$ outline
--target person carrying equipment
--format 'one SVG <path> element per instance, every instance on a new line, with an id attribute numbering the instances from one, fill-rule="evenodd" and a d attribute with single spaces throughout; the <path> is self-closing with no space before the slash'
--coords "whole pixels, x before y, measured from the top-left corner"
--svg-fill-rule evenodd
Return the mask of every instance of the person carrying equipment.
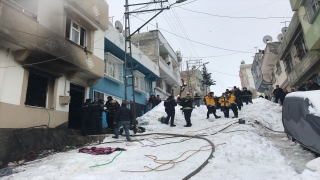
<path id="1" fill-rule="evenodd" d="M 207 119 L 209 119 L 209 114 L 212 114 L 210 113 L 214 114 L 214 115 L 216 119 L 221 118 L 221 117 L 216 115 L 216 110 L 215 106 L 216 106 L 215 100 L 213 94 L 215 93 L 211 92 L 210 92 L 208 96 L 205 97 L 205 99 L 208 111 L 207 112 Z"/>

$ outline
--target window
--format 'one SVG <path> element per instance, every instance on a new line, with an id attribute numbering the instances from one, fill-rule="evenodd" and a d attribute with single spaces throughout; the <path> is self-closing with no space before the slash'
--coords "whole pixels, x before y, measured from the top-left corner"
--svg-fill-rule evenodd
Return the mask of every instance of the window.
<path id="1" fill-rule="evenodd" d="M 280 62 L 279 60 L 276 64 L 276 74 L 279 76 L 281 73 L 282 72 Z"/>
<path id="2" fill-rule="evenodd" d="M 308 51 L 306 45 L 302 34 L 301 33 L 295 42 L 294 45 L 296 49 L 296 53 L 297 53 L 296 55 L 301 61 L 302 59 Z"/>
<path id="3" fill-rule="evenodd" d="M 309 23 L 313 23 L 314 20 L 317 15 L 320 8 L 320 0 L 306 0 L 305 5 L 304 4 L 306 11 L 306 13 L 308 17 Z"/>
<path id="4" fill-rule="evenodd" d="M 106 53 L 105 54 L 105 77 L 109 79 L 119 83 L 123 83 L 123 61 L 122 61 L 110 53 L 108 52 Z"/>
<path id="5" fill-rule="evenodd" d="M 145 90 L 146 92 L 150 92 L 150 82 L 147 82 L 146 80 L 145 85 Z"/>
<path id="6" fill-rule="evenodd" d="M 140 72 L 136 70 L 135 69 L 133 73 L 134 79 L 133 77 L 134 83 L 134 87 L 135 91 L 142 92 L 140 93 L 145 93 L 145 84 L 146 84 L 144 79 L 145 75 Z"/>
<path id="7" fill-rule="evenodd" d="M 288 55 L 287 56 L 284 61 L 285 69 L 285 70 L 288 74 L 292 71 L 294 67 L 291 55 L 290 54 Z"/>
<path id="8" fill-rule="evenodd" d="M 70 40 L 79 45 L 83 47 L 86 47 L 86 43 L 87 33 L 86 29 L 82 27 L 69 18 L 67 18 L 66 23 L 66 38 L 70 39 Z"/>
<path id="9" fill-rule="evenodd" d="M 104 100 L 104 93 L 94 90 L 94 100 L 96 100 L 100 99 Z"/>
<path id="10" fill-rule="evenodd" d="M 161 88 L 159 89 L 163 89 L 162 78 L 158 78 L 157 82 L 156 83 L 156 87 Z"/>
<path id="11" fill-rule="evenodd" d="M 168 84 L 166 84 L 166 92 L 171 94 L 172 90 L 172 86 Z"/>

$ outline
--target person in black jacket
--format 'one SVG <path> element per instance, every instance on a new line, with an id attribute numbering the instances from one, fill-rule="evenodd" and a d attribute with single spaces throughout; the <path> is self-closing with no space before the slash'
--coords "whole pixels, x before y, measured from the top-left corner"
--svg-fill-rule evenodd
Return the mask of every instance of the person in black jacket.
<path id="1" fill-rule="evenodd" d="M 308 82 L 309 82 L 308 91 L 316 90 L 320 90 L 320 88 L 319 84 L 315 83 L 311 78 Z"/>
<path id="2" fill-rule="evenodd" d="M 194 107 L 193 105 L 193 101 L 192 97 L 191 97 L 189 92 L 187 92 L 187 96 L 181 99 L 180 104 L 181 107 L 182 105 L 182 111 L 183 109 L 185 119 L 186 121 L 186 125 L 183 127 L 190 127 L 192 126 L 191 119 L 191 115 Z"/>
<path id="3" fill-rule="evenodd" d="M 100 99 L 98 101 L 93 103 L 91 108 L 92 110 L 91 116 L 92 118 L 93 133 L 96 135 L 98 134 L 102 134 L 102 113 L 104 110 L 104 106 L 103 101 L 104 100 Z"/>
<path id="4" fill-rule="evenodd" d="M 119 107 L 117 104 L 117 101 L 113 100 L 108 104 L 106 111 L 107 115 L 107 119 L 108 129 L 109 127 L 112 131 L 114 129 L 113 122 L 116 111 L 120 108 Z"/>
<path id="5" fill-rule="evenodd" d="M 280 99 L 281 105 L 283 105 L 283 103 L 287 94 L 288 94 L 288 91 L 285 89 L 283 89 L 283 93 L 281 94 Z"/>
<path id="6" fill-rule="evenodd" d="M 296 91 L 305 91 L 307 90 L 299 85 L 298 85 L 294 88 L 296 88 Z"/>
<path id="7" fill-rule="evenodd" d="M 279 89 L 279 85 L 276 85 L 276 89 L 274 89 L 273 93 L 276 99 L 275 98 L 275 103 L 278 103 L 279 100 L 281 95 L 282 95 L 283 91 L 280 87 Z"/>
<path id="8" fill-rule="evenodd" d="M 86 136 L 87 135 L 86 130 L 88 125 L 89 126 L 91 123 L 91 116 L 92 108 L 91 110 L 92 104 L 92 100 L 90 99 L 86 99 L 86 102 L 83 104 L 81 108 L 82 112 L 82 119 L 81 134 L 82 136 Z M 93 130 L 93 128 L 90 129 Z"/>
<path id="9" fill-rule="evenodd" d="M 248 102 L 253 103 L 252 100 L 252 92 L 245 87 L 243 88 L 242 97 L 244 101 L 244 103 L 245 101 L 247 106 L 248 104 Z"/>
<path id="10" fill-rule="evenodd" d="M 177 102 L 175 101 L 173 96 L 169 96 L 169 97 L 165 102 L 164 100 L 165 111 L 167 114 L 167 123 L 168 121 L 167 125 L 169 123 L 170 117 L 171 119 L 171 123 L 170 123 L 171 125 L 169 126 L 173 127 L 177 126 L 174 124 L 175 110 L 175 106 L 177 106 Z"/>
<path id="11" fill-rule="evenodd" d="M 236 103 L 239 110 L 241 111 L 241 108 L 243 105 L 241 97 L 242 91 L 241 93 L 240 89 L 238 89 L 235 85 L 234 87 L 234 94 L 236 98 Z"/>
<path id="12" fill-rule="evenodd" d="M 113 123 L 115 125 L 114 128 L 115 136 L 112 136 L 112 138 L 118 139 L 119 135 L 119 129 L 122 125 L 125 131 L 127 141 L 131 141 L 130 137 L 129 128 L 132 123 L 134 119 L 132 111 L 126 107 L 127 105 L 126 103 L 122 103 L 120 108 L 117 111 L 114 118 Z"/>

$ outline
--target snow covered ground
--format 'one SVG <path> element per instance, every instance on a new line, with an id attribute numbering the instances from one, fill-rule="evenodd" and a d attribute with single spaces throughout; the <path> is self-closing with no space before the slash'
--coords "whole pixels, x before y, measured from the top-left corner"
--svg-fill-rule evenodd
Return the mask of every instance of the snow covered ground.
<path id="1" fill-rule="evenodd" d="M 316 159 L 310 162 L 309 161 L 315 158 L 310 152 L 304 150 L 299 146 L 286 139 L 285 135 L 269 131 L 254 123 L 255 119 L 275 131 L 283 131 L 280 106 L 264 99 L 255 99 L 254 104 L 244 105 L 243 110 L 239 112 L 239 117 L 246 119 L 246 124 L 234 124 L 227 129 L 214 135 L 210 135 L 237 121 L 237 120 L 223 118 L 215 120 L 212 114 L 209 120 L 206 119 L 206 107 L 202 106 L 194 109 L 191 119 L 193 126 L 189 128 L 183 127 L 185 121 L 179 107 L 176 108 L 176 127 L 172 127 L 159 123 L 158 118 L 166 115 L 162 103 L 139 119 L 139 122 L 149 122 L 145 127 L 148 133 L 169 133 L 195 135 L 203 134 L 216 145 L 214 156 L 208 165 L 191 179 L 196 179 L 251 180 L 275 179 L 288 180 L 320 180 L 320 160 Z M 17 167 L 15 171 L 23 171 L 1 179 L 44 179 L 48 180 L 55 179 L 137 179 L 149 179 L 174 180 L 181 179 L 200 166 L 209 156 L 211 150 L 198 152 L 186 159 L 192 152 L 183 153 L 189 150 L 197 150 L 204 146 L 210 145 L 206 141 L 193 138 L 177 138 L 157 139 L 163 136 L 155 135 L 147 137 L 136 137 L 132 139 L 145 139 L 140 142 L 126 143 L 127 142 L 102 144 L 97 147 L 118 147 L 128 149 L 114 159 L 111 164 L 94 168 L 88 168 L 94 165 L 110 162 L 119 152 L 108 155 L 95 156 L 79 153 L 75 150 L 57 154 L 23 166 Z M 164 171 L 136 172 L 122 172 L 122 170 L 135 171 L 149 171 L 147 167 L 154 168 L 160 165 L 144 155 L 154 155 L 160 160 L 174 160 L 183 162 L 163 166 L 158 170 L 169 169 Z M 109 136 L 104 141 L 115 141 Z M 218 115 L 224 116 L 219 109 Z M 230 116 L 234 115 L 230 110 Z M 119 139 L 124 140 L 125 136 Z"/>

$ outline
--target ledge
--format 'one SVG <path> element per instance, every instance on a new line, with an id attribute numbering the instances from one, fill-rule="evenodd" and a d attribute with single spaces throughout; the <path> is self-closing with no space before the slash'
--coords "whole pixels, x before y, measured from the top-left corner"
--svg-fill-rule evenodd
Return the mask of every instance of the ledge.
<path id="1" fill-rule="evenodd" d="M 112 77 L 111 77 L 105 73 L 104 76 L 104 78 L 108 79 L 117 83 L 120 84 L 124 83 L 124 82 L 119 80 Z"/>

